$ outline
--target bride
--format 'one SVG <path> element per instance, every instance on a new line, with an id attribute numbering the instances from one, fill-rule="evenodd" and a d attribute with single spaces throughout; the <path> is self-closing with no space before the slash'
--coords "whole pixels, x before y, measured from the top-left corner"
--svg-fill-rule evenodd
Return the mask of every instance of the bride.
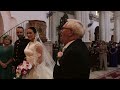
<path id="1" fill-rule="evenodd" d="M 22 77 L 22 79 L 53 79 L 53 70 L 55 63 L 54 61 L 45 47 L 40 38 L 39 37 L 39 41 L 37 41 L 36 37 L 38 33 L 34 27 L 29 27 L 27 30 L 27 36 L 30 41 L 24 50 L 24 52 L 26 56 L 26 60 L 31 63 L 33 67 L 29 73 L 25 76 Z"/>

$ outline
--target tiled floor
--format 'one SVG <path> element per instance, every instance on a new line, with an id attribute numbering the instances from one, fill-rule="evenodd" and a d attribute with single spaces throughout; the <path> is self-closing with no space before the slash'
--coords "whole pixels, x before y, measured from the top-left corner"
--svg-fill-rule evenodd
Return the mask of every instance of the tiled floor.
<path id="1" fill-rule="evenodd" d="M 90 75 L 90 79 L 96 79 L 96 78 L 106 74 L 119 68 L 120 68 L 120 64 L 118 67 L 108 67 L 108 70 L 106 71 L 102 70 L 98 71 L 92 71 L 94 72 L 91 71 Z"/>

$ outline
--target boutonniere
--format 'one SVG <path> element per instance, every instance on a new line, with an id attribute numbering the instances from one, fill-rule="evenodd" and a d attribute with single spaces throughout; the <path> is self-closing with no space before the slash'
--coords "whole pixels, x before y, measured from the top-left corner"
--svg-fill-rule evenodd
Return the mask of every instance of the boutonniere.
<path id="1" fill-rule="evenodd" d="M 57 55 L 58 59 L 58 60 L 63 56 L 63 52 L 59 51 Z"/>
<path id="2" fill-rule="evenodd" d="M 61 56 L 62 58 L 63 52 L 59 51 L 57 54 L 57 58 L 59 59 L 56 60 L 60 60 Z M 59 61 L 57 61 L 57 65 L 60 66 Z"/>

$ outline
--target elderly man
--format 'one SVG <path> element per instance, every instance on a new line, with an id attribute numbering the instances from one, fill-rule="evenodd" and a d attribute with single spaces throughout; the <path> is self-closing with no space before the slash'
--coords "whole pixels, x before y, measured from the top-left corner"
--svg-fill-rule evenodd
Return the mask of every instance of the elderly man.
<path id="1" fill-rule="evenodd" d="M 59 64 L 55 63 L 57 64 L 55 65 L 53 75 L 54 79 L 89 79 L 90 69 L 89 57 L 89 53 L 88 49 L 85 44 L 82 40 L 82 38 L 85 32 L 84 26 L 77 20 L 72 19 L 68 19 L 66 23 L 64 24 L 62 29 L 61 31 L 61 35 L 60 39 L 61 41 L 64 45 L 63 50 L 63 54 L 59 60 Z"/>

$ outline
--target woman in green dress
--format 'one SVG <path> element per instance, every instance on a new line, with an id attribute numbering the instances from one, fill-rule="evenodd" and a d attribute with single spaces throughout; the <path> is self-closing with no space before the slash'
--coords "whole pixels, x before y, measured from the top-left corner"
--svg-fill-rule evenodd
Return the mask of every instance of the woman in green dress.
<path id="1" fill-rule="evenodd" d="M 12 68 L 13 54 L 13 47 L 11 43 L 12 43 L 12 40 L 10 36 L 8 35 L 7 35 L 3 37 L 3 46 L 0 46 L 0 79 L 12 79 Z"/>

